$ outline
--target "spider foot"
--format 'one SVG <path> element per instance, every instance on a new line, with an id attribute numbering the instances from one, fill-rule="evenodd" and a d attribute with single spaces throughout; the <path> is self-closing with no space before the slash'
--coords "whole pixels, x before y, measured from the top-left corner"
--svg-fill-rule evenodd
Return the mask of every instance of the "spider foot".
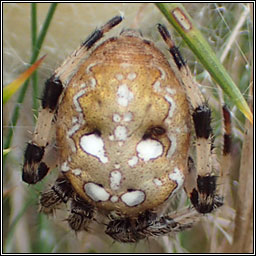
<path id="1" fill-rule="evenodd" d="M 186 217 L 187 213 L 190 213 L 190 209 L 186 209 L 186 214 L 182 213 L 178 216 L 181 222 L 177 222 L 176 217 L 173 218 L 167 215 L 166 216 L 158 217 L 157 214 L 151 211 L 147 211 L 140 215 L 139 215 L 137 219 L 131 219 L 127 217 L 111 221 L 108 226 L 105 232 L 107 234 L 117 241 L 125 243 L 132 243 L 137 242 L 142 239 L 153 236 L 161 236 L 173 232 L 179 232 L 192 227 L 194 220 L 193 216 Z M 196 214 L 192 212 L 193 215 L 198 215 Z"/>
<path id="2" fill-rule="evenodd" d="M 72 200 L 71 207 L 71 214 L 69 215 L 67 220 L 71 229 L 75 231 L 81 231 L 83 230 L 88 231 L 88 226 L 91 221 L 93 217 L 94 211 L 93 206 L 92 206 L 87 203 L 82 199 L 76 196 L 76 198 Z"/>
<path id="3" fill-rule="evenodd" d="M 45 163 L 41 161 L 44 155 L 45 147 L 40 147 L 34 144 L 30 143 L 28 143 L 25 153 L 25 159 L 23 168 L 22 173 L 22 180 L 27 183 L 30 184 L 34 184 L 43 179 L 48 172 L 49 168 Z"/>
<path id="4" fill-rule="evenodd" d="M 217 176 L 198 176 L 197 181 L 197 189 L 194 188 L 190 196 L 191 201 L 197 211 L 204 214 L 212 212 L 215 208 L 221 207 L 223 204 L 223 197 L 217 194 L 216 193 L 216 184 Z"/>
<path id="5" fill-rule="evenodd" d="M 67 203 L 72 194 L 72 190 L 71 185 L 65 178 L 62 177 L 57 179 L 55 183 L 50 190 L 47 191 L 41 194 L 40 201 L 40 212 L 42 212 L 46 214 L 53 214 L 54 210 L 62 203 Z"/>
<path id="6" fill-rule="evenodd" d="M 134 243 L 146 237 L 144 234 L 140 234 L 138 231 L 138 227 L 136 227 L 136 221 L 131 219 L 127 217 L 128 218 L 123 218 L 111 221 L 109 223 L 105 232 L 105 233 L 111 237 L 116 241 L 124 243 Z"/>
<path id="7" fill-rule="evenodd" d="M 124 18 L 120 16 L 116 16 L 110 20 L 103 26 L 99 29 L 97 29 L 87 38 L 83 44 L 86 48 L 88 50 L 99 40 L 103 37 L 106 32 L 107 32 L 115 26 L 119 24 L 123 19 Z"/>

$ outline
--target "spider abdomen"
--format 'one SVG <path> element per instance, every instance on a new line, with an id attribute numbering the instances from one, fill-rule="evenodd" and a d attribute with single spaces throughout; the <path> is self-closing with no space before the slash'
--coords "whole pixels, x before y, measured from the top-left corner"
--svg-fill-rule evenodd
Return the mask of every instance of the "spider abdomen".
<path id="1" fill-rule="evenodd" d="M 60 149 L 61 169 L 80 196 L 97 207 L 110 211 L 117 210 L 125 215 L 135 216 L 147 209 L 153 209 L 168 199 L 178 188 L 182 187 L 184 179 L 184 172 L 187 165 L 188 151 L 190 144 L 190 120 L 188 102 L 183 88 L 176 77 L 164 55 L 150 42 L 130 31 L 124 32 L 118 37 L 108 39 L 96 48 L 80 66 L 68 85 L 58 109 L 57 124 L 57 142 Z"/>

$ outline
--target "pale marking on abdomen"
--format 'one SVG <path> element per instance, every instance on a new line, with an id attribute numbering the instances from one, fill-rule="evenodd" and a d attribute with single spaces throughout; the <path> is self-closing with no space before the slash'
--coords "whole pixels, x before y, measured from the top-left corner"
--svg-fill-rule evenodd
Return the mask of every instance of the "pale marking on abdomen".
<path id="1" fill-rule="evenodd" d="M 80 145 L 83 151 L 88 154 L 100 160 L 104 164 L 108 162 L 108 158 L 105 154 L 104 143 L 102 139 L 102 138 L 95 134 L 90 134 L 88 135 L 83 135 L 80 139 Z"/>

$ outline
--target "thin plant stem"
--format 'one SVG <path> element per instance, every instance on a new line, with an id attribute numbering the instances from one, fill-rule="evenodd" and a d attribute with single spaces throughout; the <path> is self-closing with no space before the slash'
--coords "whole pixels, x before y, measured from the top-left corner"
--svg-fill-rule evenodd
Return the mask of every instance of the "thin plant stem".
<path id="1" fill-rule="evenodd" d="M 36 47 L 37 29 L 37 5 L 36 3 L 32 3 L 31 6 L 31 34 L 32 48 L 32 52 L 34 52 Z M 36 120 L 36 118 L 39 106 L 37 98 L 38 96 L 38 75 L 36 70 L 32 76 L 33 95 L 33 99 L 34 123 Z"/>
<path id="2" fill-rule="evenodd" d="M 19 118 L 20 105 L 23 103 L 29 83 L 29 78 L 23 85 L 19 94 L 16 105 L 13 112 L 11 120 L 9 124 L 9 128 L 8 131 L 4 145 L 4 148 L 9 148 L 12 142 L 13 135 L 15 128 L 16 125 Z M 33 64 L 37 58 L 44 40 L 54 13 L 57 6 L 57 3 L 53 3 L 50 7 L 48 12 L 44 23 L 42 28 L 36 41 L 35 47 L 29 64 Z M 4 163 L 5 165 L 7 155 L 5 155 L 3 159 L 4 159 Z"/>
<path id="3" fill-rule="evenodd" d="M 15 231 L 15 229 L 20 220 L 28 208 L 28 207 L 34 203 L 33 201 L 27 201 L 24 205 L 20 212 L 17 215 L 11 224 L 9 228 L 9 230 L 5 245 L 4 246 L 4 250 L 6 253 L 10 253 L 11 251 L 11 242 L 12 244 L 13 235 Z"/>

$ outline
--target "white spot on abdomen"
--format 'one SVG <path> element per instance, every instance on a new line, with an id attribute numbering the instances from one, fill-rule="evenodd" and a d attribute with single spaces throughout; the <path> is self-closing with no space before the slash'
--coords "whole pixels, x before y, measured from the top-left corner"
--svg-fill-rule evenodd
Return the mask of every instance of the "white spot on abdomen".
<path id="1" fill-rule="evenodd" d="M 87 87 L 87 84 L 85 83 L 81 83 L 80 86 L 81 90 L 82 89 Z"/>
<path id="2" fill-rule="evenodd" d="M 177 144 L 176 139 L 177 138 L 173 136 L 168 134 L 168 137 L 171 143 L 171 145 L 167 153 L 167 157 L 170 158 L 171 158 L 171 157 L 174 153 L 176 150 Z"/>
<path id="3" fill-rule="evenodd" d="M 135 79 L 137 75 L 135 74 L 137 73 L 129 73 L 127 77 L 127 79 L 131 80 L 131 81 Z"/>
<path id="4" fill-rule="evenodd" d="M 97 202 L 102 201 L 107 201 L 109 199 L 110 195 L 104 188 L 94 183 L 88 182 L 90 183 L 86 183 L 84 186 L 85 193 L 93 200 Z"/>
<path id="5" fill-rule="evenodd" d="M 133 116 L 131 112 L 128 112 L 124 114 L 123 120 L 126 122 L 130 122 L 132 120 Z"/>
<path id="6" fill-rule="evenodd" d="M 76 124 L 74 123 L 78 122 L 78 118 L 76 117 L 72 117 L 72 124 Z"/>
<path id="7" fill-rule="evenodd" d="M 85 135 L 81 137 L 80 141 L 80 145 L 84 152 L 93 156 L 99 159 L 102 163 L 106 163 L 108 162 L 108 158 L 105 156 L 104 143 L 102 139 L 102 138 L 97 135 L 93 134 L 89 134 L 91 135 Z"/>
<path id="8" fill-rule="evenodd" d="M 73 139 L 67 136 L 66 138 L 69 145 L 73 153 L 75 153 L 77 151 L 75 143 Z"/>
<path id="9" fill-rule="evenodd" d="M 167 100 L 170 105 L 168 114 L 168 118 L 172 118 L 174 111 L 176 107 L 176 105 L 172 98 L 168 95 L 166 95 L 165 98 Z"/>
<path id="10" fill-rule="evenodd" d="M 115 195 L 110 198 L 111 202 L 113 202 L 114 203 L 118 201 L 118 197 Z"/>
<path id="11" fill-rule="evenodd" d="M 178 191 L 181 187 L 182 185 L 183 187 L 184 179 L 184 174 L 176 167 L 175 167 L 173 172 L 168 175 L 169 176 L 169 180 L 170 179 L 176 183 L 177 185 L 177 187 L 173 190 L 172 194 Z"/>
<path id="12" fill-rule="evenodd" d="M 122 116 L 118 115 L 120 114 L 114 113 L 112 118 L 114 122 L 118 123 L 122 121 L 126 122 L 130 122 L 132 120 L 133 116 L 131 112 L 127 112 Z"/>
<path id="13" fill-rule="evenodd" d="M 70 138 L 76 131 L 78 131 L 80 127 L 80 124 L 76 123 L 78 124 L 75 124 L 75 125 L 71 127 L 72 128 L 68 130 L 67 134 Z"/>
<path id="14" fill-rule="evenodd" d="M 116 169 L 119 169 L 120 168 L 120 164 L 116 164 L 114 165 Z"/>
<path id="15" fill-rule="evenodd" d="M 86 73 L 89 74 L 93 71 L 91 69 L 98 64 L 100 63 L 92 63 L 88 65 L 86 69 Z"/>
<path id="16" fill-rule="evenodd" d="M 80 90 L 73 98 L 73 102 L 75 106 L 76 111 L 78 112 L 82 112 L 82 109 L 78 100 L 78 99 L 86 93 L 86 89 L 82 89 L 84 90 Z"/>
<path id="17" fill-rule="evenodd" d="M 66 160 L 61 166 L 61 171 L 64 172 L 68 172 L 70 169 L 69 165 L 68 167 L 68 163 Z"/>
<path id="18" fill-rule="evenodd" d="M 139 190 L 135 190 L 135 191 L 128 192 L 122 195 L 121 198 L 124 203 L 129 206 L 135 206 L 141 204 L 145 199 L 145 194 L 144 192 Z"/>
<path id="19" fill-rule="evenodd" d="M 166 78 L 166 74 L 164 70 L 160 67 L 157 67 L 160 72 L 161 76 L 160 79 L 164 80 Z"/>
<path id="20" fill-rule="evenodd" d="M 121 81 L 122 79 L 123 81 L 124 77 L 122 74 L 118 73 L 119 74 L 115 74 L 117 75 L 115 76 L 117 80 Z"/>
<path id="21" fill-rule="evenodd" d="M 134 167 L 138 162 L 138 157 L 137 156 L 133 156 L 129 161 L 128 159 L 128 164 L 130 167 Z"/>
<path id="22" fill-rule="evenodd" d="M 113 141 L 114 139 L 114 135 L 110 135 L 109 138 L 110 141 Z"/>
<path id="23" fill-rule="evenodd" d="M 121 63 L 120 66 L 120 67 L 125 68 L 127 68 L 131 66 L 131 64 L 127 63 L 123 62 L 125 63 Z"/>
<path id="24" fill-rule="evenodd" d="M 120 115 L 115 113 L 114 115 L 113 113 L 113 121 L 116 122 L 120 122 L 121 120 L 121 119 Z"/>
<path id="25" fill-rule="evenodd" d="M 77 168 L 75 169 L 73 169 L 72 172 L 74 175 L 79 176 L 81 173 L 81 169 Z"/>
<path id="26" fill-rule="evenodd" d="M 127 131 L 126 127 L 122 126 L 117 126 L 114 132 L 115 136 L 116 139 L 121 141 L 125 141 L 127 138 Z"/>
<path id="27" fill-rule="evenodd" d="M 110 186 L 112 190 L 116 190 L 119 189 L 121 180 L 122 179 L 122 175 L 120 171 L 116 170 L 115 170 L 111 172 L 110 175 Z"/>
<path id="28" fill-rule="evenodd" d="M 155 185 L 159 186 L 163 186 L 161 185 L 163 184 L 161 180 L 157 178 L 156 177 L 153 181 Z"/>
<path id="29" fill-rule="evenodd" d="M 172 95 L 176 94 L 176 90 L 174 89 L 172 89 L 168 87 L 166 87 L 166 91 L 170 94 Z"/>
<path id="30" fill-rule="evenodd" d="M 159 141 L 150 139 L 148 139 L 140 142 L 137 146 L 137 150 L 139 158 L 143 159 L 144 161 L 148 161 L 152 159 L 155 159 L 162 155 L 163 151 L 163 147 L 161 143 Z"/>
<path id="31" fill-rule="evenodd" d="M 153 87 L 156 93 L 157 91 L 158 93 L 161 92 L 161 85 L 160 81 L 156 81 L 153 85 Z"/>
<path id="32" fill-rule="evenodd" d="M 133 94 L 129 89 L 126 84 L 123 84 L 119 86 L 117 93 L 117 100 L 120 105 L 126 107 L 128 106 L 129 102 L 133 100 L 134 96 Z"/>
<path id="33" fill-rule="evenodd" d="M 92 77 L 89 79 L 89 83 L 92 89 L 94 89 L 95 88 L 97 83 L 95 79 Z"/>

